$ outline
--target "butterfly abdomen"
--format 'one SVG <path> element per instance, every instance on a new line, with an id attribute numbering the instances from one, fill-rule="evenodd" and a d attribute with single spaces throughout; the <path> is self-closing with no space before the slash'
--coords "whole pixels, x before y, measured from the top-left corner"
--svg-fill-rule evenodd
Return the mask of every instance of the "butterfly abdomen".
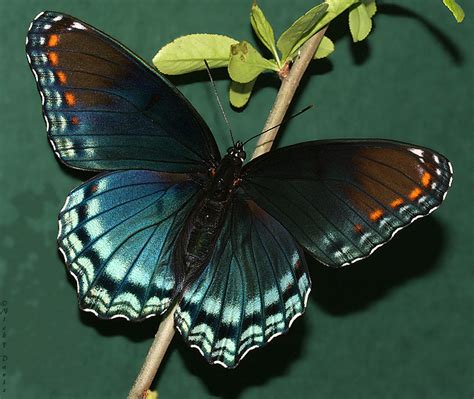
<path id="1" fill-rule="evenodd" d="M 174 253 L 173 269 L 175 273 L 175 278 L 178 283 L 176 287 L 178 291 L 195 280 L 208 262 L 214 249 L 216 241 L 220 232 L 235 189 L 239 180 L 242 164 L 242 160 L 238 157 L 227 155 L 222 160 L 218 167 L 211 172 L 209 180 L 203 191 L 202 196 L 194 210 L 189 216 L 179 238 L 179 243 Z"/>
<path id="2" fill-rule="evenodd" d="M 215 239 L 219 231 L 227 209 L 227 201 L 217 201 L 204 197 L 199 207 L 189 222 L 190 224 L 188 232 L 187 243 L 185 251 L 185 258 L 188 269 L 192 269 L 207 261 L 214 245 Z"/>
<path id="3" fill-rule="evenodd" d="M 176 283 L 175 288 L 175 294 L 179 295 L 183 290 L 187 286 L 196 280 L 209 261 L 212 254 L 229 206 L 229 201 L 217 201 L 204 195 L 195 209 L 190 215 L 178 239 L 178 244 L 175 249 L 173 256 L 173 270 Z"/>

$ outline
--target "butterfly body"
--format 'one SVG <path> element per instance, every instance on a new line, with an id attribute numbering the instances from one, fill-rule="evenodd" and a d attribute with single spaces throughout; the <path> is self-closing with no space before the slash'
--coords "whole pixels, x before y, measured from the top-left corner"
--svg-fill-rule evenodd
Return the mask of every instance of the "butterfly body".
<path id="1" fill-rule="evenodd" d="M 201 197 L 197 202 L 195 209 L 188 218 L 180 234 L 173 258 L 175 281 L 182 281 L 181 285 L 175 288 L 175 292 L 181 292 L 184 286 L 193 281 L 200 273 L 208 261 L 214 249 L 215 242 L 219 234 L 233 195 L 239 184 L 243 162 L 246 156 L 242 143 L 238 142 L 233 147 L 229 148 L 227 153 L 216 167 L 209 170 L 208 180 L 202 190 Z"/>
<path id="2" fill-rule="evenodd" d="M 163 313 L 176 303 L 175 326 L 189 345 L 198 349 L 209 362 L 232 368 L 252 349 L 262 346 L 289 329 L 294 320 L 304 312 L 311 286 L 303 249 L 324 265 L 339 268 L 363 259 L 388 242 L 399 231 L 440 206 L 451 184 L 453 171 L 450 161 L 436 151 L 416 145 L 381 139 L 311 141 L 273 150 L 246 163 L 243 145 L 238 142 L 222 157 L 210 130 L 195 109 L 174 86 L 123 45 L 87 23 L 61 13 L 45 11 L 33 20 L 26 38 L 26 54 L 40 94 L 48 138 L 58 159 L 70 168 L 99 172 L 96 176 L 71 191 L 59 215 L 58 245 L 68 270 L 76 280 L 79 307 L 105 319 L 121 317 L 131 320 L 140 320 Z"/>

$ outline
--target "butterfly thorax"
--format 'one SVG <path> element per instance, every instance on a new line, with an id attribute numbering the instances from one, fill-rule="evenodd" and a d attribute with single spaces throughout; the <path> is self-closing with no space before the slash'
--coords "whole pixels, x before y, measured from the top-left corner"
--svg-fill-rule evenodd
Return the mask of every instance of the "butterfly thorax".
<path id="1" fill-rule="evenodd" d="M 209 179 L 203 190 L 198 204 L 188 218 L 184 228 L 179 238 L 179 243 L 174 254 L 174 268 L 176 280 L 182 284 L 189 284 L 196 278 L 208 262 L 213 249 L 234 192 L 240 184 L 240 176 L 245 154 L 242 144 L 238 142 L 235 146 L 231 147 L 216 168 L 211 168 L 209 172 Z"/>
<path id="2" fill-rule="evenodd" d="M 246 155 L 240 142 L 237 142 L 235 146 L 229 148 L 227 153 L 223 158 L 217 168 L 212 168 L 210 171 L 211 178 L 208 183 L 205 189 L 208 198 L 220 202 L 227 202 L 238 185 L 240 180 L 240 175 L 243 163 Z"/>

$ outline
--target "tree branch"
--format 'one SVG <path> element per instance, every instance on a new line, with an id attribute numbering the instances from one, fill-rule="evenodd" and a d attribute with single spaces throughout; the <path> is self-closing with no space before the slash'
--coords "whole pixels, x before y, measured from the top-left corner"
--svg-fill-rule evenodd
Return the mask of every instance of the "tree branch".
<path id="1" fill-rule="evenodd" d="M 279 126 L 272 129 L 272 127 L 279 125 L 283 120 L 300 82 L 302 77 L 321 42 L 327 29 L 327 25 L 319 31 L 302 46 L 298 57 L 293 64 L 287 76 L 283 80 L 275 101 L 262 131 L 270 129 L 267 133 L 263 134 L 259 139 L 251 159 L 253 159 L 267 152 L 271 149 L 274 140 L 279 130 Z"/>
<path id="2" fill-rule="evenodd" d="M 273 127 L 281 123 L 298 87 L 302 77 L 314 55 L 326 31 L 327 25 L 317 33 L 302 46 L 299 56 L 293 64 L 289 73 L 283 80 L 274 104 L 268 118 L 262 131 Z M 133 386 L 128 395 L 128 399 L 142 399 L 146 398 L 148 390 L 161 363 L 175 332 L 174 325 L 174 315 L 177 305 L 177 303 L 168 313 L 162 321 L 138 376 Z M 278 127 L 275 128 L 262 135 L 252 156 L 252 159 L 269 151 L 278 132 Z"/>
<path id="3" fill-rule="evenodd" d="M 167 314 L 162 321 L 157 332 L 141 369 L 136 379 L 134 384 L 129 393 L 128 399 L 142 399 L 146 398 L 148 390 L 166 353 L 168 347 L 175 333 L 174 324 L 174 315 L 177 305 L 176 303 L 171 310 Z"/>

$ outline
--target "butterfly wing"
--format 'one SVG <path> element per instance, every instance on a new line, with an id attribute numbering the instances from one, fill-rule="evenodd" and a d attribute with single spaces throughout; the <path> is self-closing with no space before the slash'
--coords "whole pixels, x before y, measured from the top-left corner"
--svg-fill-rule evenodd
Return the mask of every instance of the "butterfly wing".
<path id="1" fill-rule="evenodd" d="M 197 280 L 187 287 L 175 313 L 175 324 L 187 343 L 197 348 L 208 361 L 232 368 L 252 349 L 264 345 L 274 337 L 287 331 L 295 319 L 304 312 L 310 288 L 310 281 L 302 251 L 282 225 L 251 200 L 246 200 L 238 196 L 232 202 L 209 263 Z"/>
<path id="2" fill-rule="evenodd" d="M 67 15 L 47 11 L 38 15 L 32 23 L 27 35 L 26 50 L 28 59 L 41 96 L 48 137 L 57 157 L 70 167 L 90 170 L 149 169 L 167 172 L 188 172 L 205 171 L 220 159 L 219 151 L 210 130 L 196 111 L 177 89 L 124 46 L 102 32 L 79 20 Z"/>
<path id="3" fill-rule="evenodd" d="M 376 140 L 336 140 L 308 142 L 276 150 L 257 158 L 246 165 L 243 170 L 242 189 L 270 214 L 282 223 L 299 243 L 321 262 L 330 266 L 344 266 L 367 256 L 392 238 L 395 233 L 418 218 L 427 215 L 438 207 L 444 199 L 452 179 L 452 166 L 445 157 L 429 149 L 392 141 Z"/>
<path id="4" fill-rule="evenodd" d="M 185 219 L 198 197 L 199 186 L 183 174 L 171 174 L 141 170 L 129 170 L 102 174 L 88 181 L 70 193 L 59 216 L 59 226 L 58 243 L 68 269 L 77 281 L 80 307 L 104 318 L 123 317 L 136 320 L 164 312 L 170 304 L 175 284 L 171 263 L 172 250 Z"/>

